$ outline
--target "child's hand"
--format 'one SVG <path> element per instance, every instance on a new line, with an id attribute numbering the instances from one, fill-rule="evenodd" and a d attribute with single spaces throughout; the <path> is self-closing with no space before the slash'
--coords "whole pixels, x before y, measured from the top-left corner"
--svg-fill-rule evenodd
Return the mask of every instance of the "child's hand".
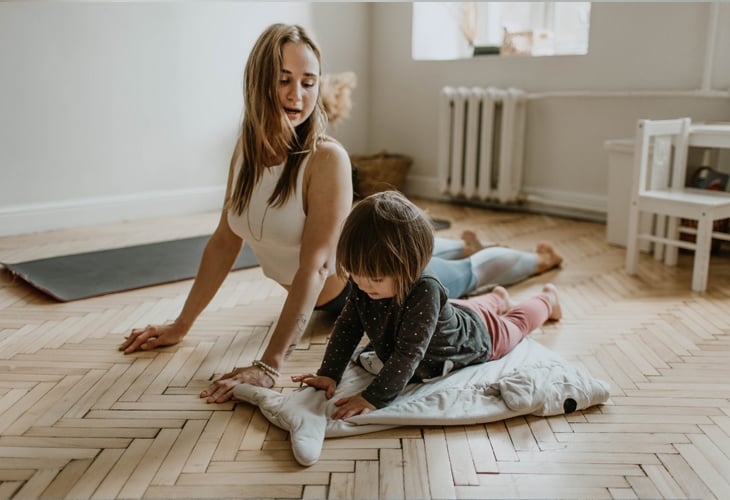
<path id="1" fill-rule="evenodd" d="M 335 405 L 339 407 L 332 416 L 332 419 L 345 419 L 356 415 L 369 413 L 377 408 L 360 395 L 355 396 L 342 398 L 336 401 Z"/>
<path id="2" fill-rule="evenodd" d="M 323 376 L 318 376 L 310 373 L 305 375 L 293 376 L 291 378 L 293 382 L 299 382 L 318 389 L 326 391 L 325 395 L 327 399 L 331 399 L 335 392 L 336 386 L 336 382 L 329 377 Z"/>

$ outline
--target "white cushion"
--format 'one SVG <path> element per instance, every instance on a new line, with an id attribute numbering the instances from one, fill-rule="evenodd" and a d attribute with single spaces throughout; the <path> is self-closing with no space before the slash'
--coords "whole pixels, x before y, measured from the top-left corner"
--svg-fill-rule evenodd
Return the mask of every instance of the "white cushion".
<path id="1" fill-rule="evenodd" d="M 609 397 L 609 385 L 567 362 L 559 355 L 530 338 L 526 338 L 512 351 L 502 359 L 464 368 L 429 383 L 411 384 L 387 407 L 343 420 L 332 420 L 327 417 L 335 411 L 334 402 L 340 398 L 357 394 L 367 387 L 374 376 L 353 363 L 348 366 L 333 398 L 327 401 L 323 392 L 310 387 L 305 387 L 283 394 L 275 390 L 240 383 L 234 390 L 235 397 L 258 406 L 265 417 L 273 424 L 290 432 L 293 454 L 299 463 L 308 467 L 318 461 L 325 438 L 362 434 L 404 425 L 465 425 L 490 422 L 527 414 L 543 416 L 562 414 L 605 402 Z"/>

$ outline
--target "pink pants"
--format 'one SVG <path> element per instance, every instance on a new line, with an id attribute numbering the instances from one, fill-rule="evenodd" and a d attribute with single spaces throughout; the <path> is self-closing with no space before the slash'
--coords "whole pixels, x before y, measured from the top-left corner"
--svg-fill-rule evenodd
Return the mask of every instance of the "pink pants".
<path id="1" fill-rule="evenodd" d="M 489 360 L 495 360 L 501 358 L 509 352 L 529 333 L 546 322 L 552 312 L 552 307 L 548 298 L 542 294 L 529 299 L 515 306 L 507 312 L 500 316 L 499 311 L 503 306 L 502 298 L 492 293 L 464 299 L 450 299 L 450 302 L 462 305 L 471 309 L 483 320 L 491 337 L 493 349 Z"/>

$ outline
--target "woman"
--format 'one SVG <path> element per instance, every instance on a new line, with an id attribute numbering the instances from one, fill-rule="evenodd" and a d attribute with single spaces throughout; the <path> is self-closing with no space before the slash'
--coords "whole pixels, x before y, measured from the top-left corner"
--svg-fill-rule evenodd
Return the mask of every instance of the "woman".
<path id="1" fill-rule="evenodd" d="M 313 40 L 298 26 L 276 24 L 264 31 L 255 44 L 245 69 L 245 110 L 241 133 L 230 164 L 225 206 L 218 225 L 206 246 L 193 286 L 178 318 L 170 324 L 134 329 L 120 348 L 126 353 L 177 343 L 186 335 L 195 320 L 214 296 L 230 270 L 245 239 L 255 252 L 265 274 L 280 283 L 288 292 L 279 320 L 262 358 L 253 365 L 225 375 L 228 382 L 244 382 L 267 387 L 274 385 L 273 375 L 283 366 L 287 356 L 296 345 L 315 307 L 329 310 L 346 288 L 346 281 L 334 274 L 334 252 L 341 224 L 350 210 L 352 197 L 351 169 L 348 155 L 341 145 L 325 136 L 326 119 L 319 94 L 320 52 Z"/>
<path id="2" fill-rule="evenodd" d="M 340 228 L 351 209 L 352 197 L 351 168 L 348 155 L 342 146 L 325 134 L 326 120 L 320 94 L 320 52 L 316 44 L 300 26 L 276 24 L 266 29 L 255 43 L 246 65 L 244 77 L 245 110 L 240 136 L 231 160 L 224 208 L 217 227 L 206 245 L 195 280 L 181 312 L 172 323 L 134 329 L 119 348 L 126 354 L 179 343 L 223 283 L 245 241 L 252 247 L 265 275 L 280 283 L 288 291 L 277 325 L 262 356 L 251 365 L 226 373 L 200 394 L 210 402 L 223 402 L 231 398 L 233 386 L 243 382 L 266 387 L 274 385 L 285 362 L 304 332 L 314 309 L 340 313 L 350 289 L 347 281 L 335 273 L 334 258 Z M 449 257 L 462 257 L 473 250 L 474 241 L 440 241 Z M 452 285 L 454 293 L 463 293 L 474 280 L 463 275 L 468 265 L 455 259 L 460 283 Z M 530 274 L 539 268 L 536 254 L 517 252 L 528 255 L 534 266 Z M 442 262 L 439 272 L 449 274 L 450 266 Z M 448 283 L 447 276 L 438 276 Z"/>

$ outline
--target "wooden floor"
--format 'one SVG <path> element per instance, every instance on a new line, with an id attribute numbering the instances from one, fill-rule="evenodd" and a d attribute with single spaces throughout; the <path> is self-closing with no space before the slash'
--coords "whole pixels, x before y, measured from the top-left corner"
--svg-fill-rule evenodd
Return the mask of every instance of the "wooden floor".
<path id="1" fill-rule="evenodd" d="M 486 425 L 405 428 L 350 438 L 326 440 L 320 462 L 307 469 L 296 464 L 291 453 L 287 433 L 268 424 L 258 411 L 245 404 L 208 405 L 196 396 L 214 375 L 251 361 L 264 345 L 284 298 L 282 289 L 265 278 L 258 268 L 233 273 L 181 345 L 124 357 L 116 348 L 130 328 L 174 318 L 190 287 L 189 281 L 63 304 L 56 303 L 0 271 L 0 499 L 166 498 L 414 498 L 562 498 L 661 498 L 730 499 L 730 248 L 713 257 L 708 292 L 700 294 L 690 292 L 691 257 L 682 254 L 678 268 L 667 268 L 643 254 L 639 277 L 628 277 L 623 270 L 624 249 L 606 244 L 604 224 L 420 202 L 432 216 L 452 220 L 452 227 L 438 234 L 457 237 L 463 228 L 476 228 L 481 238 L 529 249 L 540 239 L 552 240 L 565 259 L 563 268 L 509 288 L 514 298 L 525 297 L 550 280 L 560 288 L 565 319 L 532 334 L 538 341 L 611 384 L 612 396 L 605 405 L 562 417 L 521 417 Z M 0 261 L 12 262 L 210 233 L 218 214 L 195 215 L 0 238 Z M 314 323 L 285 369 L 283 378 L 317 368 L 327 337 L 326 321 Z"/>

